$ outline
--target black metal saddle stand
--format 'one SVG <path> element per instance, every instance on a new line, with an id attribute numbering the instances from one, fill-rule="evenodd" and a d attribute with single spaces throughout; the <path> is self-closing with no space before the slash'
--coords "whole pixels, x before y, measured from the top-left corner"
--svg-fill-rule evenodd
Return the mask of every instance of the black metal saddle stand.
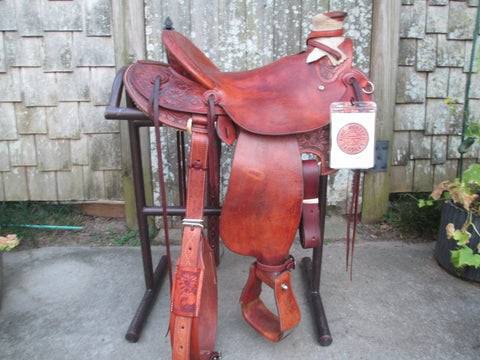
<path id="1" fill-rule="evenodd" d="M 140 131 L 141 127 L 154 127 L 153 123 L 148 116 L 136 108 L 130 98 L 126 94 L 126 107 L 121 106 L 123 87 L 123 75 L 126 68 L 122 68 L 116 75 L 112 89 L 110 104 L 105 111 L 105 119 L 128 121 L 129 135 L 132 162 L 135 197 L 144 273 L 146 289 L 142 299 L 126 333 L 126 339 L 131 342 L 137 341 L 168 273 L 168 263 L 166 254 L 162 256 L 154 270 L 151 250 L 148 221 L 149 216 L 163 216 L 163 209 L 158 206 L 147 206 L 145 194 L 142 157 L 141 152 Z M 319 181 L 319 214 L 321 240 L 319 246 L 314 248 L 312 257 L 304 257 L 301 262 L 305 280 L 307 284 L 307 293 L 312 309 L 312 315 L 317 331 L 317 340 L 321 346 L 331 345 L 332 340 L 320 294 L 320 281 L 322 260 L 323 240 L 326 209 L 327 183 L 328 175 L 321 175 Z M 177 132 L 178 158 L 178 173 L 180 197 L 180 206 L 167 207 L 167 216 L 181 216 L 185 215 L 184 199 L 181 195 L 185 193 L 185 164 L 185 157 L 183 132 Z M 218 232 L 214 232 L 213 236 L 209 235 L 209 243 L 216 242 L 215 251 L 218 266 L 219 259 Z M 206 207 L 204 212 L 205 216 L 220 216 L 221 208 Z"/>

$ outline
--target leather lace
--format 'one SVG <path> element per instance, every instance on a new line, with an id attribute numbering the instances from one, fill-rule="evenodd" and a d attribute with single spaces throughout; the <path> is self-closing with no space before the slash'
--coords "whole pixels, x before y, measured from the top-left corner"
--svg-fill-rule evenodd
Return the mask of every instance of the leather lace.
<path id="1" fill-rule="evenodd" d="M 172 266 L 170 245 L 169 230 L 167 211 L 167 207 L 166 188 L 163 167 L 163 159 L 161 147 L 161 139 L 159 117 L 159 93 L 162 77 L 156 76 L 154 83 L 154 88 L 149 101 L 150 105 L 150 111 L 149 115 L 154 124 L 155 132 L 158 167 L 158 172 L 160 187 L 161 199 L 161 203 L 163 214 L 162 218 L 163 220 L 166 248 L 169 277 L 170 290 L 171 290 L 173 281 Z"/>

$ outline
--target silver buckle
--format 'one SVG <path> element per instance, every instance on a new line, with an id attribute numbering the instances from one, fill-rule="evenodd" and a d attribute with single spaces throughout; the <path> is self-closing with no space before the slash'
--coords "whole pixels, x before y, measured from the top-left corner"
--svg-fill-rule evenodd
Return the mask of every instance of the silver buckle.
<path id="1" fill-rule="evenodd" d="M 193 136 L 192 135 L 192 130 L 193 120 L 191 116 L 187 121 L 186 127 L 186 131 L 189 137 Z"/>
<path id="2" fill-rule="evenodd" d="M 182 222 L 182 227 L 189 226 L 192 228 L 195 227 L 200 227 L 202 231 L 204 230 L 204 226 L 203 224 L 204 220 L 202 219 L 183 219 Z"/>

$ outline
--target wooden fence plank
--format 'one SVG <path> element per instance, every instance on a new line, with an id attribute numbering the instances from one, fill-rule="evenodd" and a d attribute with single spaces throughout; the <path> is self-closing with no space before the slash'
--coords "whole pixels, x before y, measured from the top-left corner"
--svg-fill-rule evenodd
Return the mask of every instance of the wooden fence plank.
<path id="1" fill-rule="evenodd" d="M 280 2 L 275 2 L 274 16 L 273 20 L 274 42 L 274 49 L 273 56 L 275 60 L 298 52 L 304 50 L 304 46 L 301 41 L 302 31 L 301 25 L 302 23 L 302 0 L 294 0 L 296 1 Z"/>
<path id="2" fill-rule="evenodd" d="M 216 62 L 218 58 L 217 50 L 219 25 L 219 18 L 217 15 L 219 12 L 219 0 L 191 0 L 190 3 L 191 10 L 190 11 L 190 24 L 191 39 L 212 61 Z"/>
<path id="3" fill-rule="evenodd" d="M 218 30 L 219 36 L 217 57 L 217 66 L 223 71 L 236 71 L 245 69 L 245 57 L 246 49 L 245 45 L 247 33 L 245 23 L 246 25 L 247 14 L 245 1 L 240 0 L 236 1 L 220 1 L 218 16 Z"/>
<path id="4" fill-rule="evenodd" d="M 302 23 L 301 36 L 301 40 L 304 46 L 307 36 L 311 30 L 312 24 L 312 20 L 314 16 L 320 13 L 329 12 L 329 0 L 318 0 L 316 1 L 304 1 L 302 4 L 302 12 L 301 19 Z"/>
<path id="5" fill-rule="evenodd" d="M 272 21 L 274 0 L 267 0 L 265 1 L 247 1 L 246 8 L 247 14 L 245 27 L 246 27 L 247 48 L 246 49 L 245 66 L 247 69 L 251 69 L 271 63 L 273 60 L 273 32 Z"/>
<path id="6" fill-rule="evenodd" d="M 144 0 L 112 0 L 113 26 L 116 46 L 115 53 L 117 68 L 145 57 L 145 35 Z M 125 121 L 121 121 L 120 126 L 121 142 L 123 183 L 125 204 L 125 215 L 127 226 L 134 229 L 138 226 L 137 222 L 132 171 L 128 131 L 128 125 Z M 145 189 L 147 202 L 151 204 L 153 198 L 151 184 L 150 148 L 149 135 L 146 129 L 142 129 L 141 136 L 143 146 L 142 151 L 142 157 L 144 164 Z"/>
<path id="7" fill-rule="evenodd" d="M 378 107 L 377 116 L 377 131 L 376 136 L 378 141 L 391 141 L 393 136 L 393 130 L 395 103 L 396 75 L 398 53 L 399 31 L 399 24 L 401 1 L 397 0 L 386 1 L 380 0 L 373 0 L 372 52 L 371 65 L 371 76 L 376 88 L 375 94 Z M 390 165 L 387 172 L 367 172 L 364 180 L 362 214 L 362 222 L 376 222 L 387 212 L 390 187 Z"/>

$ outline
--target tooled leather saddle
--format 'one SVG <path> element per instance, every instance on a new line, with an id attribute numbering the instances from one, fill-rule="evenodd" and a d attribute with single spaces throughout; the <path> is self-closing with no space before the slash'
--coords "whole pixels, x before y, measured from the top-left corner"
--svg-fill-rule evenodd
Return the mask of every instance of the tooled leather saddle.
<path id="1" fill-rule="evenodd" d="M 188 165 L 187 199 L 180 256 L 176 263 L 172 286 L 170 327 L 173 359 L 209 359 L 215 357 L 214 347 L 217 317 L 217 287 L 214 253 L 204 235 L 203 213 L 206 193 L 214 198 L 218 190 L 212 177 L 218 176 L 217 137 L 229 145 L 236 144 L 228 188 L 220 219 L 219 230 L 222 241 L 233 252 L 255 258 L 240 299 L 243 316 L 250 325 L 269 340 L 280 341 L 300 322 L 300 313 L 289 276 L 294 263 L 289 251 L 300 223 L 311 223 L 301 231 L 305 247 L 318 246 L 318 205 L 311 195 L 304 177 L 313 168 L 314 177 L 335 172 L 329 166 L 329 106 L 334 101 L 371 100 L 371 83 L 366 75 L 352 66 L 353 45 L 351 40 L 343 37 L 342 22 L 346 14 L 341 11 L 317 15 L 314 20 L 314 30 L 308 37 L 306 51 L 283 58 L 267 66 L 243 72 L 221 72 L 200 50 L 181 34 L 171 29 L 163 30 L 162 39 L 167 50 L 168 64 L 141 60 L 125 69 L 124 80 L 126 91 L 139 109 L 146 113 L 156 125 L 157 143 L 161 140 L 157 127 L 161 124 L 191 133 L 191 149 Z M 278 313 L 270 312 L 261 300 L 262 282 L 273 289 Z M 315 161 L 302 161 L 302 153 L 311 153 L 319 159 L 320 168 Z"/>

